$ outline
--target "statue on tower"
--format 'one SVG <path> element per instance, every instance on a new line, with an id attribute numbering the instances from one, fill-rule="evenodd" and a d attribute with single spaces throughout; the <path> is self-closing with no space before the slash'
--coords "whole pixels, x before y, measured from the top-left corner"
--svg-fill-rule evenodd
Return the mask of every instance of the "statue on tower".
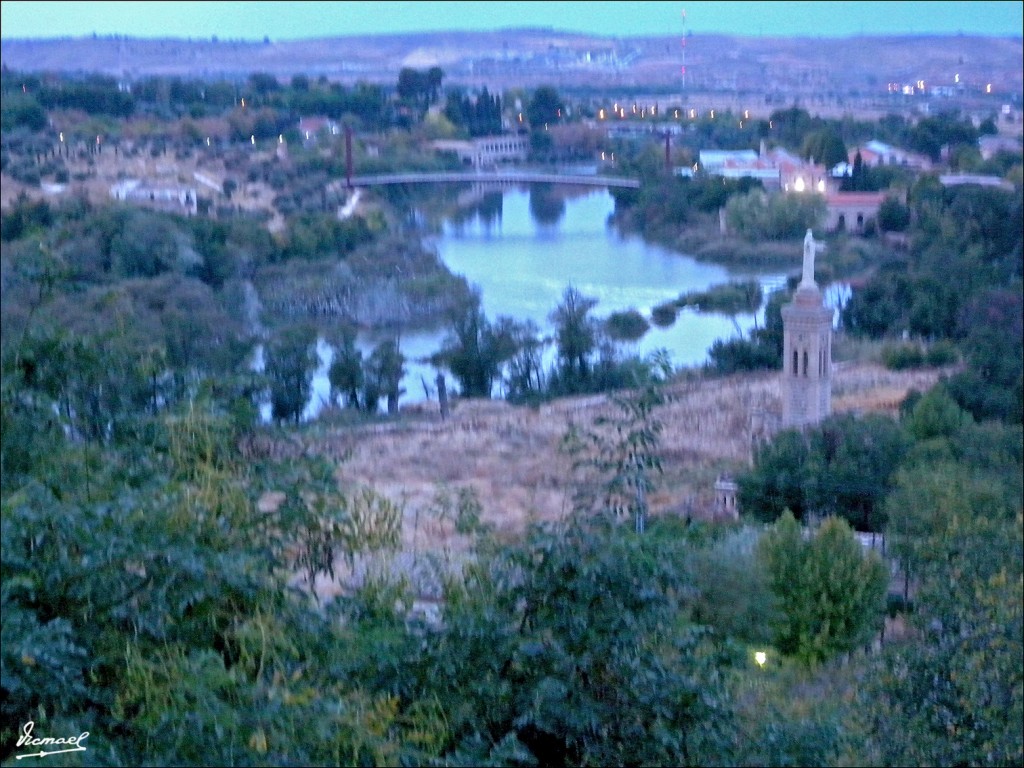
<path id="1" fill-rule="evenodd" d="M 813 288 L 817 287 L 814 278 L 814 260 L 816 252 L 824 250 L 824 243 L 814 240 L 812 230 L 808 229 L 804 238 L 802 278 L 798 288 Z"/>

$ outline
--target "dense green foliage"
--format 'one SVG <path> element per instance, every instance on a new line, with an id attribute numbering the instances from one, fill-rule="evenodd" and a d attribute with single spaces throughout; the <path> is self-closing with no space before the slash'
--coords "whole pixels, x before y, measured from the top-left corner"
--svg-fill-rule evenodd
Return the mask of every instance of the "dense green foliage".
<path id="1" fill-rule="evenodd" d="M 939 388 L 922 396 L 909 412 L 909 426 L 919 442 L 911 460 L 897 474 L 894 490 L 886 500 L 890 549 L 904 574 L 906 594 L 913 600 L 911 619 L 918 640 L 894 645 L 879 659 L 879 674 L 863 695 L 871 700 L 880 753 L 889 764 L 930 762 L 939 765 L 1005 765 L 1019 763 L 1024 755 L 1019 725 L 1024 714 L 1024 672 L 1021 667 L 1024 542 L 1022 538 L 1022 457 L 1024 442 L 1019 425 L 977 424 Z"/>
<path id="2" fill-rule="evenodd" d="M 890 487 L 893 473 L 908 450 L 908 439 L 901 425 L 889 417 L 873 414 L 858 417 L 845 414 L 832 416 L 806 431 L 784 430 L 771 442 L 763 444 L 756 449 L 753 468 L 739 478 L 740 504 L 752 514 L 767 520 L 774 520 L 788 508 L 797 519 L 804 520 L 810 516 L 835 515 L 846 519 L 856 530 L 874 532 L 882 530 L 885 521 L 881 506 Z"/>
<path id="3" fill-rule="evenodd" d="M 969 367 L 954 377 L 949 386 L 960 404 L 978 418 L 1001 418 L 1020 423 L 1024 376 L 1020 351 L 1023 342 L 1021 293 L 1024 245 L 1021 232 L 1022 202 L 1020 190 L 1012 193 L 997 189 L 961 187 L 937 190 L 923 180 L 916 185 L 910 200 L 914 221 L 910 251 L 883 264 L 862 288 L 856 291 L 842 313 L 844 326 L 853 334 L 880 337 L 908 333 L 931 340 L 942 339 L 958 343 Z M 893 358 L 895 365 L 905 365 L 905 360 Z"/>
<path id="4" fill-rule="evenodd" d="M 839 653 L 850 652 L 866 642 L 879 627 L 887 581 L 886 569 L 879 556 L 873 552 L 866 556 L 848 525 L 839 517 L 830 517 L 806 540 L 792 514 L 786 512 L 759 542 L 758 555 L 764 559 L 771 587 L 779 601 L 779 617 L 775 623 L 775 644 L 783 652 L 809 662 L 821 661 Z"/>
<path id="5" fill-rule="evenodd" d="M 773 240 L 787 240 L 796 238 L 808 229 L 819 229 L 824 220 L 826 207 L 824 196 L 816 193 L 786 195 L 768 194 L 761 190 L 754 190 L 744 195 L 731 196 L 725 206 L 725 215 L 729 230 L 750 241 Z"/>
<path id="6" fill-rule="evenodd" d="M 475 293 L 471 302 L 456 311 L 451 318 L 451 333 L 444 346 L 433 358 L 434 364 L 448 368 L 459 382 L 461 393 L 467 397 L 491 397 L 495 382 L 500 375 L 503 365 L 513 357 L 520 348 L 525 332 L 521 324 L 511 318 L 501 317 L 493 325 L 482 311 L 479 293 Z"/>
<path id="7" fill-rule="evenodd" d="M 474 99 L 464 92 L 454 90 L 448 94 L 444 114 L 452 123 L 466 131 L 470 137 L 475 137 L 500 134 L 502 130 L 502 108 L 500 96 L 490 94 L 485 85 Z"/>

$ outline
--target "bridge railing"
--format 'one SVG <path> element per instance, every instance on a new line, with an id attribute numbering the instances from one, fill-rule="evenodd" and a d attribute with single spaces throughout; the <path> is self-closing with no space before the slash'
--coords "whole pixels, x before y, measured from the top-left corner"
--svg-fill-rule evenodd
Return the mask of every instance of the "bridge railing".
<path id="1" fill-rule="evenodd" d="M 351 177 L 350 184 L 355 187 L 420 183 L 490 182 L 511 183 L 549 183 L 582 185 L 600 187 L 639 188 L 640 184 L 639 180 L 623 177 L 515 171 L 497 171 L 495 172 L 429 172 L 367 175 Z"/>

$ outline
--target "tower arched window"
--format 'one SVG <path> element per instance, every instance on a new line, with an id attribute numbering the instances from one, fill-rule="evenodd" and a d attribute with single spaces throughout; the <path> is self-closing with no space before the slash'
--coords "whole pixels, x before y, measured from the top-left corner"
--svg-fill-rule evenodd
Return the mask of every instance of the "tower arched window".
<path id="1" fill-rule="evenodd" d="M 792 371 L 793 375 L 796 376 L 798 375 L 798 353 L 795 349 L 793 352 Z"/>
<path id="2" fill-rule="evenodd" d="M 803 352 L 803 376 L 807 378 L 808 372 L 808 353 L 806 349 Z"/>

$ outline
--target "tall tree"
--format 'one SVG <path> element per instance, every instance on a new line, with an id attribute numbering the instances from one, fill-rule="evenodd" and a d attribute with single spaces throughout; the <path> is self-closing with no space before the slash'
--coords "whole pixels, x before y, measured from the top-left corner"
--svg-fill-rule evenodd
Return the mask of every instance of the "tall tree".
<path id="1" fill-rule="evenodd" d="M 371 412 L 376 412 L 380 398 L 385 396 L 389 415 L 397 413 L 399 398 L 404 391 L 401 387 L 401 382 L 405 372 L 405 357 L 401 352 L 397 338 L 392 338 L 378 344 L 371 353 L 367 361 L 364 376 L 364 407 Z"/>
<path id="2" fill-rule="evenodd" d="M 848 153 L 845 145 L 840 135 L 833 128 L 825 128 L 806 135 L 801 146 L 801 155 L 829 169 L 840 163 L 847 161 Z"/>
<path id="3" fill-rule="evenodd" d="M 274 420 L 299 422 L 312 390 L 312 380 L 318 361 L 315 347 L 316 333 L 312 327 L 305 325 L 294 325 L 278 331 L 265 348 L 265 373 L 269 379 L 272 411 Z"/>
<path id="4" fill-rule="evenodd" d="M 598 304 L 596 299 L 585 296 L 572 285 L 564 291 L 561 302 L 551 314 L 551 319 L 555 326 L 559 372 L 564 386 L 571 390 L 578 391 L 584 387 L 590 377 L 591 369 L 591 357 L 597 345 L 597 322 L 588 314 Z"/>
<path id="5" fill-rule="evenodd" d="M 561 121 L 564 108 L 562 101 L 556 89 L 548 85 L 543 85 L 535 89 L 527 105 L 527 118 L 531 127 L 536 130 L 543 130 L 546 125 L 553 125 Z"/>
<path id="6" fill-rule="evenodd" d="M 872 633 L 880 629 L 888 578 L 887 569 L 874 551 L 865 553 L 846 522 L 836 517 L 827 519 L 810 538 L 805 538 L 792 514 L 786 512 L 758 543 L 758 554 L 765 562 L 772 590 L 779 600 L 780 618 L 775 629 L 775 641 L 780 650 L 808 663 L 821 662 L 836 654 L 853 651 L 870 640 Z"/>
<path id="7" fill-rule="evenodd" d="M 360 395 L 364 382 L 364 375 L 362 353 L 356 346 L 354 332 L 345 332 L 334 349 L 334 356 L 328 374 L 333 398 L 342 398 L 346 407 L 353 408 L 358 408 Z"/>

